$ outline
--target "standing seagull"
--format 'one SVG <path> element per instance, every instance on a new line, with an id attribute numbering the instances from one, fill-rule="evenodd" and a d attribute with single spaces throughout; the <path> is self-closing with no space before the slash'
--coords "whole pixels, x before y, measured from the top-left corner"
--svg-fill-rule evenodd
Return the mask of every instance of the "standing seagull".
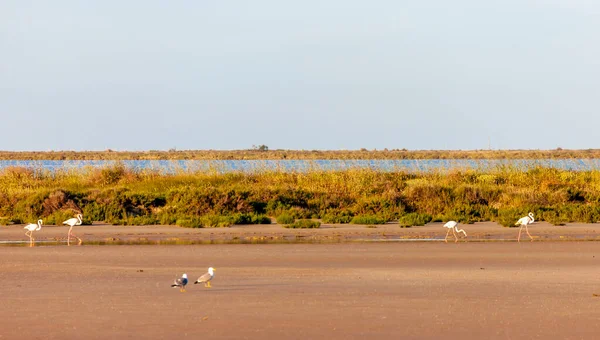
<path id="1" fill-rule="evenodd" d="M 78 213 L 77 218 L 72 218 L 67 220 L 62 223 L 70 226 L 70 228 L 68 233 L 68 237 L 67 241 L 69 246 L 70 246 L 70 240 L 71 236 L 72 236 L 78 239 L 78 245 L 82 245 L 82 239 L 81 239 L 74 234 L 73 235 L 72 230 L 73 226 L 82 224 L 82 215 Z"/>
<path id="2" fill-rule="evenodd" d="M 457 234 L 458 232 L 462 232 L 466 238 L 467 236 L 467 235 L 465 231 L 457 228 L 458 223 L 455 221 L 449 221 L 442 227 L 448 228 L 448 231 L 445 238 L 445 242 L 447 243 L 447 238 L 450 231 L 452 230 L 453 234 L 455 238 L 455 242 L 459 241 L 458 240 Z"/>
<path id="3" fill-rule="evenodd" d="M 210 288 L 212 287 L 210 283 L 214 276 L 214 271 L 216 271 L 217 270 L 212 267 L 208 267 L 208 272 L 199 277 L 197 281 L 194 282 L 194 284 L 204 283 L 205 285 L 205 287 Z"/>
<path id="4" fill-rule="evenodd" d="M 532 212 L 529 212 L 527 216 L 520 218 L 515 224 L 515 226 L 519 226 L 520 224 L 520 228 L 518 236 L 518 242 L 520 242 L 520 239 L 523 226 L 525 226 L 527 234 L 533 242 L 533 238 L 528 231 L 528 224 L 532 224 L 535 220 L 534 221 L 534 216 Z"/>
<path id="5" fill-rule="evenodd" d="M 185 272 L 180 279 L 175 279 L 173 284 L 170 286 L 174 288 L 178 287 L 180 288 L 180 292 L 185 292 L 185 286 L 187 285 L 188 281 L 187 275 Z"/>
<path id="6" fill-rule="evenodd" d="M 33 231 L 37 231 L 41 230 L 42 224 L 43 223 L 41 219 L 40 218 L 37 222 L 37 224 L 28 224 L 23 228 L 28 230 L 24 234 L 30 238 L 30 246 L 32 246 L 34 245 L 33 240 L 34 242 L 34 239 L 32 235 Z"/>

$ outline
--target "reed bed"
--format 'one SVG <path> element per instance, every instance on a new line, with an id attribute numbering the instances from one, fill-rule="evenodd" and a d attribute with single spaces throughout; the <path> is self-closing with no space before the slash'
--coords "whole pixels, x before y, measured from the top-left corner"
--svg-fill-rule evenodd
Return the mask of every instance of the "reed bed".
<path id="1" fill-rule="evenodd" d="M 270 223 L 272 219 L 289 221 L 319 219 L 324 223 L 345 223 L 378 224 L 397 220 L 401 226 L 421 225 L 430 221 L 456 220 L 465 223 L 480 221 L 496 221 L 505 226 L 511 226 L 520 217 L 531 211 L 537 219 L 559 224 L 570 222 L 595 222 L 600 220 L 600 170 L 577 171 L 543 167 L 498 166 L 485 169 L 458 169 L 430 171 L 413 171 L 399 170 L 379 171 L 367 168 L 349 169 L 343 171 L 311 169 L 296 171 L 269 168 L 250 172 L 236 171 L 223 172 L 218 169 L 183 169 L 175 167 L 167 173 L 158 169 L 131 169 L 117 162 L 102 168 L 89 167 L 60 169 L 52 171 L 36 168 L 10 167 L 0 170 L 0 224 L 31 222 L 43 217 L 45 224 L 57 224 L 79 212 L 83 213 L 85 223 L 100 221 L 117 224 L 175 224 L 187 227 L 221 227 L 239 224 Z"/>

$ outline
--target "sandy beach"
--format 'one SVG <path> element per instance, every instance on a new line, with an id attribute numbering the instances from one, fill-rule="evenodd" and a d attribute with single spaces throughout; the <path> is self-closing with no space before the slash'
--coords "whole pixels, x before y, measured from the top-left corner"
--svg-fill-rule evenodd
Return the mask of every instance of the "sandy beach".
<path id="1" fill-rule="evenodd" d="M 148 339 L 197 338 L 224 339 L 304 338 L 317 339 L 437 339 L 442 338 L 489 339 L 592 339 L 600 329 L 597 321 L 600 316 L 600 280 L 596 272 L 600 254 L 600 242 L 472 242 L 468 243 L 418 242 L 356 242 L 325 244 L 257 244 L 122 246 L 72 246 L 0 247 L 0 282 L 2 298 L 0 338 L 65 339 L 143 338 Z M 209 267 L 218 268 L 211 288 L 190 284 L 184 294 L 169 287 L 174 278 L 186 271 L 192 282 Z M 163 230 L 167 227 L 141 227 L 83 226 L 81 235 L 103 237 L 116 229 L 133 234 L 140 231 Z M 199 237 L 208 232 L 230 232 L 236 228 L 213 230 L 193 230 L 178 228 L 179 232 Z M 17 227 L 10 227 L 0 232 L 12 236 Z M 572 230 L 591 230 L 594 226 L 580 226 Z M 499 227 L 501 232 L 518 230 Z M 55 227 L 57 234 L 65 230 Z M 53 227 L 41 231 L 54 232 Z"/>

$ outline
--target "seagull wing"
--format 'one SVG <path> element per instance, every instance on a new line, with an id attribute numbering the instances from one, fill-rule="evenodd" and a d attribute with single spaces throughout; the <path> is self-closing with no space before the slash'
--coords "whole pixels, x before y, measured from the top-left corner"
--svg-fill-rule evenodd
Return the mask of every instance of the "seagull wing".
<path id="1" fill-rule="evenodd" d="M 212 276 L 208 272 L 200 276 L 196 282 L 197 283 L 202 283 L 210 281 L 212 278 Z"/>
<path id="2" fill-rule="evenodd" d="M 186 281 L 185 283 L 187 283 L 187 279 L 181 278 L 177 278 L 179 279 L 175 279 L 173 285 L 172 283 L 171 287 L 183 287 L 184 285 L 184 280 Z"/>

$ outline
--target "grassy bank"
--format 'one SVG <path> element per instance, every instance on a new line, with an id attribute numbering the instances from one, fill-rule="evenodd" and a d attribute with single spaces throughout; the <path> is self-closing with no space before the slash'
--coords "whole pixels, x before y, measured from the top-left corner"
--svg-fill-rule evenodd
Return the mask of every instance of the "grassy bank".
<path id="1" fill-rule="evenodd" d="M 358 150 L 273 150 L 257 148 L 259 149 L 222 151 L 216 150 L 200 150 L 142 151 L 138 152 L 128 151 L 60 151 L 38 152 L 33 151 L 19 152 L 0 151 L 0 160 L 257 160 L 305 159 L 309 160 L 322 159 L 356 160 L 373 159 L 585 159 L 600 158 L 600 149 L 568 150 L 561 149 L 549 150 L 414 150 L 399 149 L 369 150 L 364 149 Z"/>
<path id="2" fill-rule="evenodd" d="M 187 227 L 227 226 L 234 224 L 269 223 L 271 217 L 292 220 L 303 219 L 321 219 L 325 223 L 361 223 L 375 224 L 398 220 L 402 226 L 420 225 L 433 220 L 457 220 L 463 222 L 496 221 L 507 227 L 531 210 L 538 219 L 557 224 L 568 222 L 597 222 L 600 218 L 600 171 L 566 171 L 548 168 L 537 168 L 526 170 L 504 167 L 484 172 L 472 170 L 464 171 L 410 173 L 400 172 L 380 172 L 369 170 L 352 170 L 336 172 L 311 171 L 306 173 L 260 172 L 251 174 L 203 172 L 185 172 L 169 175 L 148 171 L 132 171 L 119 164 L 109 168 L 51 172 L 21 168 L 9 168 L 0 171 L 0 224 L 28 222 L 43 218 L 45 224 L 57 224 L 79 212 L 83 212 L 85 221 L 104 221 L 117 224 L 176 224 Z"/>

